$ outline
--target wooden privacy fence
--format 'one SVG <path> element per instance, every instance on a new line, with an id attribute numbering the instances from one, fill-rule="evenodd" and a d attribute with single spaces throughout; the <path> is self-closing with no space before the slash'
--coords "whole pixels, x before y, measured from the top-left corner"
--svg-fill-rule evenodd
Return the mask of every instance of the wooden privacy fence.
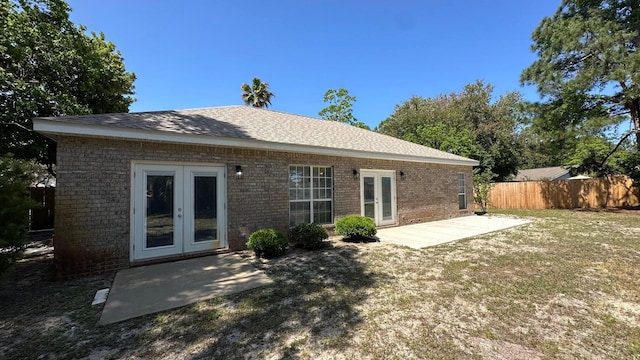
<path id="1" fill-rule="evenodd" d="M 489 195 L 489 207 L 499 209 L 562 209 L 585 208 L 627 207 L 640 206 L 640 193 L 637 188 L 632 186 L 632 180 L 624 175 L 600 178 L 564 180 L 496 183 Z"/>

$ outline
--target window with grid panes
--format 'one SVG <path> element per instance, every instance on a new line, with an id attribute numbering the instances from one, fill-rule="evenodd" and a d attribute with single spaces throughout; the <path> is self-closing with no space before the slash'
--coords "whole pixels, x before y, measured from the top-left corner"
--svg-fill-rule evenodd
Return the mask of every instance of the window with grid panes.
<path id="1" fill-rule="evenodd" d="M 312 223 L 325 224 L 332 223 L 332 201 L 333 195 L 332 168 L 321 166 L 300 166 L 292 165 L 289 169 L 290 215 L 290 226 L 294 226 L 301 223 Z"/>
<path id="2" fill-rule="evenodd" d="M 458 175 L 458 193 L 459 209 L 463 210 L 467 208 L 466 195 L 465 179 L 465 175 L 461 173 L 459 174 Z"/>

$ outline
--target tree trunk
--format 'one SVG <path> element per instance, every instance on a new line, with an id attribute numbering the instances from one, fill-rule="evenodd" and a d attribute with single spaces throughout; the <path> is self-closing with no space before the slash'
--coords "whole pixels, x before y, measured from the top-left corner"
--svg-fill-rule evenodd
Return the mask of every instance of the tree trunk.
<path id="1" fill-rule="evenodd" d="M 628 103 L 631 116 L 632 117 L 633 127 L 636 137 L 636 147 L 640 152 L 640 99 L 633 99 Z"/>

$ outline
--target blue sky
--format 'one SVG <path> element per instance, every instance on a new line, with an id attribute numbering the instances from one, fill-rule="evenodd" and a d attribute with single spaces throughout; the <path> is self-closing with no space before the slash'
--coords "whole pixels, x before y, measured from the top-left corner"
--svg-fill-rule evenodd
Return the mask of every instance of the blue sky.
<path id="1" fill-rule="evenodd" d="M 462 0 L 359 0 L 222 1 L 70 0 L 72 21 L 87 26 L 90 31 L 103 32 L 121 51 L 128 71 L 136 72 L 136 100 L 130 111 L 148 111 L 242 104 L 240 86 L 256 76 L 267 82 L 275 95 L 271 109 L 316 117 L 324 106 L 323 95 L 329 89 L 345 88 L 358 99 L 354 106 L 354 116 L 373 128 L 392 113 L 395 106 L 415 95 L 431 98 L 443 93 L 460 92 L 465 85 L 479 79 L 494 85 L 496 96 L 509 91 L 521 91 L 529 101 L 538 99 L 534 89 L 521 87 L 518 81 L 522 70 L 535 60 L 535 54 L 530 51 L 531 34 L 543 17 L 553 15 L 561 0 L 500 0 L 484 1 Z"/>

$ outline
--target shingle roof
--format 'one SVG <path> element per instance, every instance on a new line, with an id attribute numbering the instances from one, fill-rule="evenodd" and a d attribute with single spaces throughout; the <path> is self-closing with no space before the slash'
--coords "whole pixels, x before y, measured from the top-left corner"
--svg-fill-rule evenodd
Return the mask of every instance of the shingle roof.
<path id="1" fill-rule="evenodd" d="M 564 177 L 569 177 L 570 168 L 559 166 L 555 167 L 551 167 L 520 170 L 514 179 L 514 181 L 530 181 L 549 180 L 553 180 Z"/>
<path id="2" fill-rule="evenodd" d="M 38 118 L 34 119 L 34 130 L 50 134 L 72 134 L 88 136 L 100 136 L 100 129 L 118 130 L 119 136 L 110 131 L 111 136 L 149 139 L 145 134 L 153 133 L 167 135 L 187 136 L 192 139 L 213 144 L 222 140 L 239 140 L 238 145 L 244 144 L 253 148 L 274 149 L 279 145 L 294 149 L 307 149 L 309 153 L 324 149 L 347 151 L 358 157 L 379 155 L 384 158 L 395 158 L 415 161 L 457 163 L 465 165 L 477 165 L 477 161 L 398 139 L 338 122 L 322 120 L 293 114 L 244 106 L 224 106 L 207 108 L 165 111 Z"/>

